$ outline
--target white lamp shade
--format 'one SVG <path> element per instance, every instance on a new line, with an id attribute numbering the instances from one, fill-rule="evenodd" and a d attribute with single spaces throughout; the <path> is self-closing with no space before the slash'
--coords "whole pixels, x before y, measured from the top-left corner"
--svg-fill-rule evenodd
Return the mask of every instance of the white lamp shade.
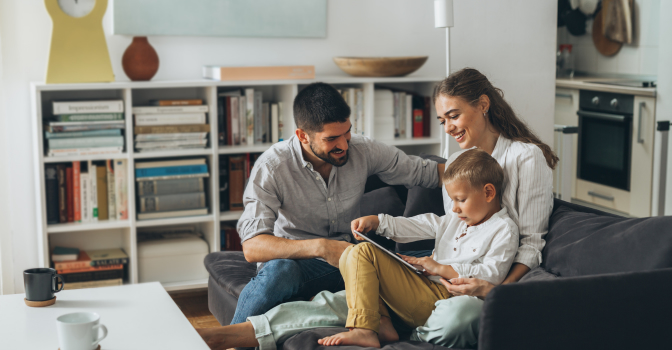
<path id="1" fill-rule="evenodd" d="M 453 0 L 434 0 L 435 26 L 437 28 L 454 27 L 453 8 Z"/>

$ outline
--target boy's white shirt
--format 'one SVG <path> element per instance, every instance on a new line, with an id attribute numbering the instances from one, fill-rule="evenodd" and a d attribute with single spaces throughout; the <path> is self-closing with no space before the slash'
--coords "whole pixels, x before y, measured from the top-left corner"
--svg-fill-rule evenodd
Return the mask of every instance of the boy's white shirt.
<path id="1" fill-rule="evenodd" d="M 443 265 L 450 265 L 462 277 L 483 279 L 496 285 L 501 283 L 507 275 L 516 255 L 519 244 L 519 233 L 516 225 L 507 213 L 505 206 L 490 218 L 479 225 L 470 227 L 453 212 L 441 217 L 434 214 L 423 214 L 409 218 L 401 217 L 393 217 L 386 214 L 378 214 L 379 224 L 376 234 L 391 238 L 398 243 L 406 243 L 426 239 L 435 239 L 434 260 Z M 440 276 L 427 276 L 433 282 L 439 282 Z M 467 235 L 458 238 L 466 229 Z"/>

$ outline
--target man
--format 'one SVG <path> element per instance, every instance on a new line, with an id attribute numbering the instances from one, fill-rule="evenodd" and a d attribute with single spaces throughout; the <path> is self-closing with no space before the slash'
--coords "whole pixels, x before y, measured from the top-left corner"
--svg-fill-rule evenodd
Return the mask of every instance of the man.
<path id="1" fill-rule="evenodd" d="M 294 115 L 297 127 L 296 133 L 289 140 L 275 144 L 257 160 L 244 193 L 245 210 L 237 225 L 246 261 L 260 263 L 257 276 L 241 291 L 232 324 L 244 323 L 248 317 L 265 313 L 276 305 L 296 297 L 308 298 L 323 290 L 335 292 L 345 288 L 338 267 L 338 261 L 345 248 L 351 244 L 350 222 L 359 216 L 359 204 L 368 176 L 376 174 L 386 183 L 434 188 L 439 185 L 439 174 L 443 172 L 443 165 L 406 154 L 396 148 L 356 135 L 351 135 L 350 108 L 336 89 L 324 83 L 314 83 L 299 92 L 294 102 Z"/>

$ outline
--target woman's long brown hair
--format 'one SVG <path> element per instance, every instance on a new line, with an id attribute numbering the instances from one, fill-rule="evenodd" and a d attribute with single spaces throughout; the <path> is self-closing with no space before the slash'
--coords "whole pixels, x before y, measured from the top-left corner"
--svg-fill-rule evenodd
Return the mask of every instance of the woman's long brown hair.
<path id="1" fill-rule="evenodd" d="M 514 141 L 533 144 L 541 149 L 549 167 L 554 169 L 559 159 L 550 147 L 541 141 L 528 127 L 523 121 L 518 118 L 508 103 L 504 100 L 502 90 L 493 86 L 487 78 L 476 69 L 465 68 L 451 74 L 434 88 L 434 102 L 441 95 L 461 98 L 472 105 L 476 105 L 482 95 L 486 95 L 490 101 L 490 106 L 487 115 L 490 125 L 503 136 Z"/>

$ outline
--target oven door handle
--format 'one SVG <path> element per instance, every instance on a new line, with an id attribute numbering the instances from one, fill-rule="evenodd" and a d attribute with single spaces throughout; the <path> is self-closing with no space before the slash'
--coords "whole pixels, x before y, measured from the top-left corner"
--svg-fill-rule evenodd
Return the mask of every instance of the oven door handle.
<path id="1" fill-rule="evenodd" d="M 600 194 L 593 191 L 588 191 L 588 195 L 609 201 L 613 201 L 614 199 L 614 197 L 612 196 Z"/>
<path id="2" fill-rule="evenodd" d="M 642 136 L 642 109 L 645 107 L 646 103 L 644 102 L 640 102 L 639 107 L 638 125 L 637 138 L 637 142 L 641 144 L 645 142 Z"/>
<path id="3" fill-rule="evenodd" d="M 618 115 L 603 113 L 596 112 L 582 111 L 580 110 L 576 113 L 581 117 L 588 117 L 604 119 L 613 121 L 617 121 L 621 122 L 625 121 L 627 117 L 624 115 Z"/>

